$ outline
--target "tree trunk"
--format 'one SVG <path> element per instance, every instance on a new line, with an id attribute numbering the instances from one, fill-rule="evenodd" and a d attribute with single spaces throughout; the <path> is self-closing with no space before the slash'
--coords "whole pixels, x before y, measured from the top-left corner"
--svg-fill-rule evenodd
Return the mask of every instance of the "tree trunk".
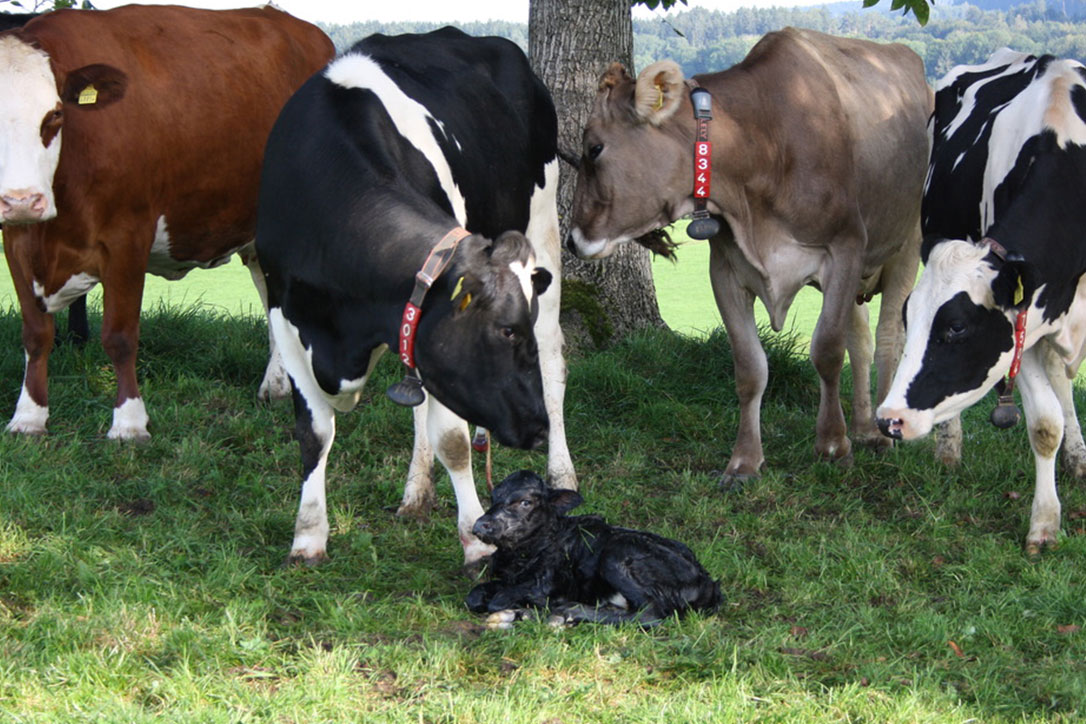
<path id="1" fill-rule="evenodd" d="M 629 0 L 531 0 L 529 19 L 529 56 L 535 71 L 551 91 L 558 113 L 558 147 L 567 158 L 580 158 L 583 128 L 590 114 L 600 78 L 611 62 L 620 61 L 632 72 L 632 23 Z M 626 243 L 613 256 L 601 261 L 583 261 L 563 251 L 562 327 L 572 348 L 585 348 L 586 344 L 600 347 L 641 328 L 663 326 L 656 299 L 649 252 L 636 243 Z M 558 206 L 562 237 L 568 232 L 568 221 L 577 170 L 562 160 L 558 193 Z"/>

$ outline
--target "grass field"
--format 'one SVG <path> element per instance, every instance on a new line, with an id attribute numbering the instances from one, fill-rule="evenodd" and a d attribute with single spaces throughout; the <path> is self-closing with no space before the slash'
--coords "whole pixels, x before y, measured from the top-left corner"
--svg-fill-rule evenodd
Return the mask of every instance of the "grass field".
<path id="1" fill-rule="evenodd" d="M 462 576 L 450 485 L 439 475 L 439 507 L 425 523 L 394 518 L 408 464 L 411 418 L 382 395 L 400 373 L 391 357 L 380 365 L 360 409 L 340 417 L 328 472 L 332 562 L 318 569 L 282 568 L 292 534 L 301 469 L 288 404 L 258 405 L 253 397 L 266 360 L 263 320 L 210 296 L 228 285 L 216 281 L 195 306 L 153 303 L 143 320 L 139 368 L 154 437 L 144 445 L 107 442 L 114 379 L 100 345 L 57 349 L 51 362 L 51 434 L 39 440 L 0 435 L 0 722 L 476 722 L 550 724 L 582 722 L 1074 722 L 1086 715 L 1086 567 L 1086 495 L 1080 482 L 1061 478 L 1065 533 L 1060 548 L 1032 562 L 1023 553 L 1034 470 L 1023 429 L 1000 433 L 986 423 L 990 399 L 969 414 L 964 465 L 950 470 L 933 461 L 930 440 L 877 455 L 858 449 L 850 467 L 820 462 L 812 452 L 817 382 L 798 335 L 769 338 L 771 378 L 762 409 L 767 469 L 740 492 L 724 494 L 716 484 L 732 443 L 737 416 L 728 339 L 719 333 L 691 338 L 657 330 L 570 362 L 566 425 L 588 512 L 684 540 L 720 582 L 728 601 L 718 613 L 669 622 L 652 631 L 587 625 L 564 631 L 529 622 L 511 631 L 488 631 L 462 604 L 471 583 Z M 0 308 L 0 398 L 9 414 L 23 375 L 18 313 Z M 519 468 L 545 469 L 543 454 L 497 449 L 493 461 L 498 477 Z M 199 275 L 225 279 L 231 268 Z"/>

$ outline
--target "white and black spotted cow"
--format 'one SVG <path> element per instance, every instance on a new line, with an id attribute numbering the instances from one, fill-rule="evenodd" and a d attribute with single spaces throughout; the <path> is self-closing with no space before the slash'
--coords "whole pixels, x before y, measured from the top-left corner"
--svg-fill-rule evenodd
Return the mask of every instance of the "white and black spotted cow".
<path id="1" fill-rule="evenodd" d="M 451 27 L 427 34 L 367 37 L 315 76 L 288 102 L 267 144 L 256 243 L 268 280 L 271 325 L 295 388 L 295 408 L 305 476 L 291 559 L 314 562 L 324 558 L 328 531 L 324 485 L 326 461 L 334 433 L 334 411 L 353 408 L 373 364 L 388 345 L 396 347 L 399 324 L 416 276 L 432 247 L 458 225 L 472 232 L 457 248 L 450 269 L 438 278 L 423 304 L 414 354 L 429 397 L 416 421 L 417 444 L 401 511 L 427 505 L 433 494 L 430 470 L 434 453 L 450 472 L 459 504 L 458 526 L 467 564 L 474 564 L 493 550 L 470 533 L 482 511 L 472 477 L 466 419 L 489 428 L 499 442 L 527 448 L 542 442 L 549 428 L 550 473 L 557 485 L 576 487 L 562 426 L 565 373 L 558 320 L 560 252 L 555 197 L 557 183 L 556 116 L 550 97 L 515 44 L 498 38 L 473 38 Z M 553 275 L 550 292 L 537 298 Z"/>
<path id="2" fill-rule="evenodd" d="M 890 391 L 877 412 L 881 429 L 889 436 L 907 440 L 926 435 L 934 425 L 951 419 L 978 400 L 1011 370 L 1016 353 L 1016 323 L 1021 326 L 1021 368 L 1015 379 L 1021 391 L 1036 467 L 1036 487 L 1026 548 L 1032 553 L 1056 542 L 1061 518 L 1055 478 L 1055 455 L 1065 437 L 1065 456 L 1081 474 L 1086 456 L 1071 396 L 1071 381 L 1086 354 L 1086 147 L 1086 68 L 1078 62 L 1049 56 L 1035 57 L 1003 49 L 981 65 L 956 67 L 938 84 L 931 126 L 933 145 L 922 215 L 927 239 L 921 252 L 926 266 L 905 307 L 906 345 Z"/>

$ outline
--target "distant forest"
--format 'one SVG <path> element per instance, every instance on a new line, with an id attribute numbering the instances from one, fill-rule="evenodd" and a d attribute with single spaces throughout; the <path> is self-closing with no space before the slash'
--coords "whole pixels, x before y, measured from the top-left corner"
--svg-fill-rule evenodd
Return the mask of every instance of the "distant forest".
<path id="1" fill-rule="evenodd" d="M 724 69 L 740 61 L 763 34 L 787 26 L 810 28 L 837 35 L 866 38 L 886 42 L 896 41 L 908 45 L 924 59 L 929 80 L 935 81 L 956 65 L 980 63 L 1001 46 L 1034 54 L 1048 53 L 1086 61 L 1086 0 L 1042 0 L 1014 5 L 1012 0 L 977 0 L 977 4 L 940 1 L 933 7 L 931 21 L 923 28 L 913 18 L 879 8 L 863 9 L 859 0 L 814 8 L 739 9 L 733 12 L 710 11 L 696 8 L 671 15 L 668 19 L 656 18 L 634 21 L 634 51 L 637 70 L 661 58 L 673 58 L 690 75 Z M 358 22 L 347 25 L 321 25 L 341 51 L 375 31 L 387 34 L 425 32 L 439 26 L 432 23 L 392 23 Z M 528 30 L 526 25 L 500 21 L 459 23 L 459 27 L 471 35 L 495 35 L 508 38 L 527 50 Z"/>

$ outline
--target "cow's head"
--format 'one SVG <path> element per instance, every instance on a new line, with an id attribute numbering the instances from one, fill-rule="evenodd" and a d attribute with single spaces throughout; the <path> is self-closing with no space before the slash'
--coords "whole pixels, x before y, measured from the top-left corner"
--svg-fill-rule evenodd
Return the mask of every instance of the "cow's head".
<path id="1" fill-rule="evenodd" d="M 688 123 L 679 123 L 675 113 L 682 107 L 690 108 L 682 72 L 674 61 L 660 61 L 645 68 L 635 81 L 620 64 L 613 64 L 601 78 L 597 98 L 583 135 L 583 152 L 574 193 L 569 248 L 581 257 L 598 258 L 609 256 L 617 246 L 670 223 L 691 210 L 694 123 L 692 113 L 682 115 Z"/>
<path id="2" fill-rule="evenodd" d="M 536 447 L 544 441 L 549 422 L 544 404 L 537 344 L 533 329 L 538 306 L 536 296 L 545 292 L 552 278 L 548 270 L 536 267 L 529 241 L 519 232 L 507 232 L 493 242 L 474 235 L 461 240 L 452 264 L 429 292 L 417 332 L 416 361 L 426 388 L 459 416 L 487 428 L 503 444 L 524 448 Z"/>
<path id="3" fill-rule="evenodd" d="M 926 435 L 935 424 L 946 421 L 978 401 L 1009 371 L 1014 351 L 1014 322 L 1018 309 L 1030 304 L 1039 284 L 1036 267 L 1010 253 L 1005 260 L 984 243 L 939 239 L 926 241 L 923 250 L 925 266 L 918 283 L 907 300 L 903 314 L 906 326 L 905 348 L 888 394 L 876 412 L 880 429 L 890 437 L 908 440 Z"/>
<path id="4" fill-rule="evenodd" d="M 485 514 L 476 520 L 472 531 L 480 540 L 500 548 L 510 549 L 532 542 L 545 546 L 554 542 L 553 533 L 557 519 L 582 503 L 583 499 L 576 491 L 552 488 L 536 473 L 526 470 L 521 470 L 506 477 L 491 493 L 492 504 Z"/>
<path id="5" fill-rule="evenodd" d="M 0 34 L 0 86 L 5 94 L 0 104 L 0 216 L 4 223 L 31 223 L 51 219 L 57 212 L 52 185 L 60 157 L 61 133 L 66 114 L 101 109 L 124 95 L 126 78 L 123 72 L 106 65 L 86 66 L 66 73 L 56 70 L 45 52 L 24 41 L 16 31 Z"/>

